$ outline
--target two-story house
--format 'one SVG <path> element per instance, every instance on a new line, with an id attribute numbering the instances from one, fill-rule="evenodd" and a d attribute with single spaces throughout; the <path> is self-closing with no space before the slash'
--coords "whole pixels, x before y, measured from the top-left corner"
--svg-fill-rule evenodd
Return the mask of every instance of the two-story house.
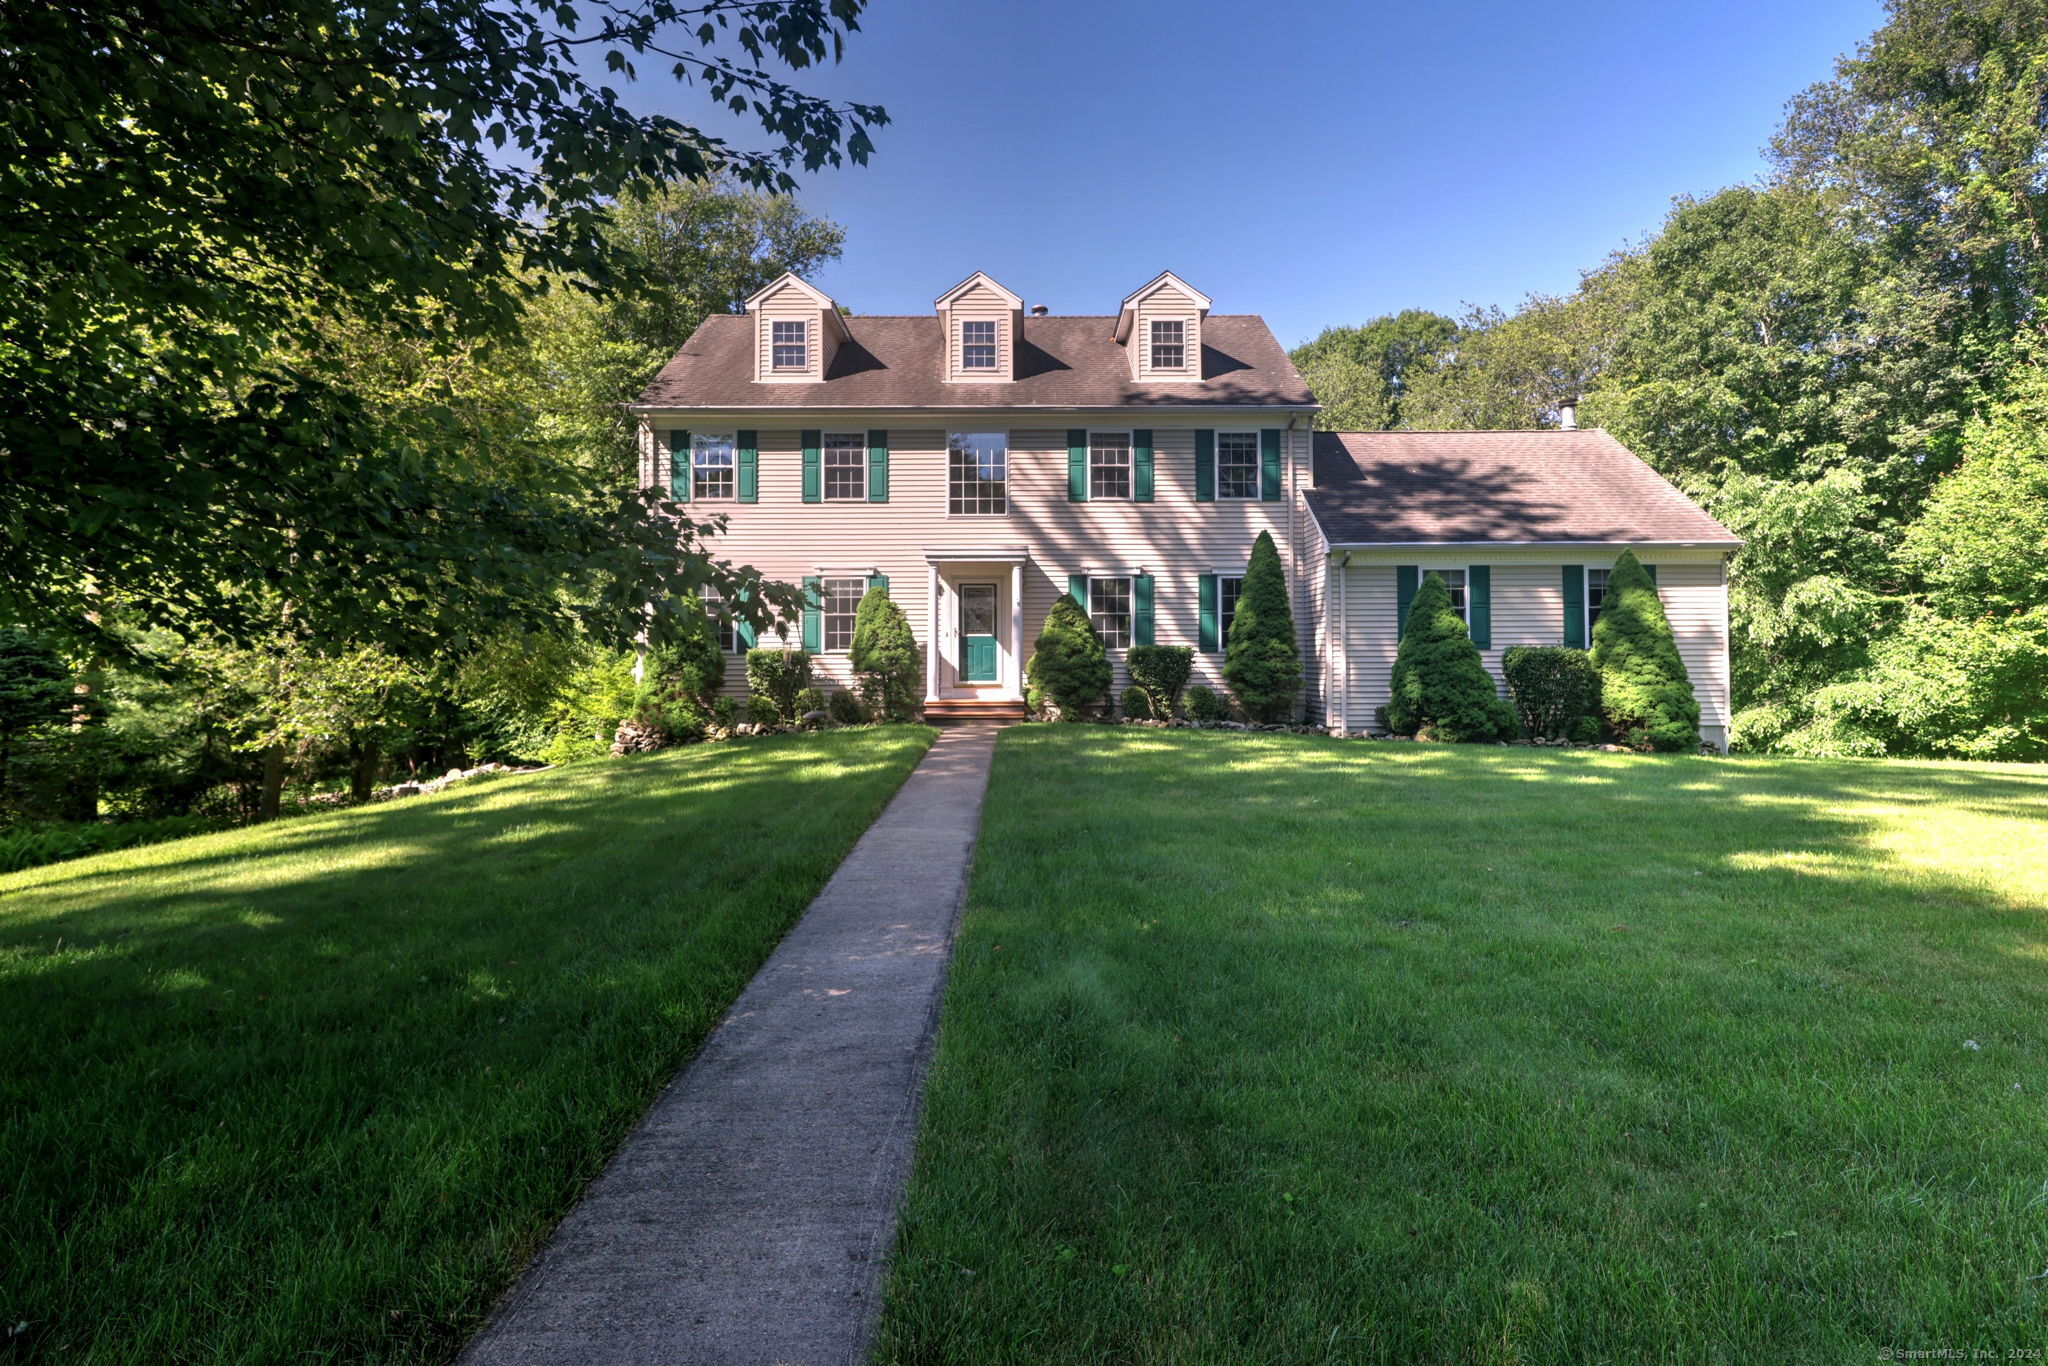
<path id="1" fill-rule="evenodd" d="M 1209 298 L 1167 271 L 1126 297 L 1113 315 L 1050 316 L 980 272 L 943 293 L 924 316 L 849 316 L 817 288 L 787 274 L 748 299 L 746 313 L 710 316 L 641 396 L 642 477 L 700 512 L 729 518 L 719 553 L 809 590 L 799 634 L 827 685 L 845 685 L 855 605 L 877 583 L 902 605 L 925 647 L 927 712 L 935 717 L 1022 714 L 1025 660 L 1046 613 L 1062 592 L 1084 604 L 1125 681 L 1122 653 L 1133 643 L 1194 647 L 1196 680 L 1221 689 L 1222 648 L 1253 539 L 1270 530 L 1288 568 L 1305 668 L 1304 714 L 1342 734 L 1370 730 L 1385 695 L 1402 616 L 1422 573 L 1442 572 L 1492 671 L 1510 644 L 1586 644 L 1612 559 L 1627 546 L 1654 569 L 1714 741 L 1725 739 L 1728 709 L 1725 558 L 1740 542 L 1604 432 L 1313 433 L 1316 401 L 1260 317 L 1212 313 Z"/>

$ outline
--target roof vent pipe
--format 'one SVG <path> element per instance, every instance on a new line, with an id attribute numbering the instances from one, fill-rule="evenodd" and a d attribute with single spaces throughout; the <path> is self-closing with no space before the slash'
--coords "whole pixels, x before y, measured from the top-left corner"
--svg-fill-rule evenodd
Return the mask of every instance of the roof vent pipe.
<path id="1" fill-rule="evenodd" d="M 1578 425 L 1576 409 L 1580 399 L 1575 396 L 1561 400 L 1558 405 L 1560 430 L 1576 430 Z"/>
<path id="2" fill-rule="evenodd" d="M 1037 317 L 1043 317 L 1049 315 L 1049 307 L 1042 304 L 1031 306 L 1029 310 L 1030 316 Z"/>

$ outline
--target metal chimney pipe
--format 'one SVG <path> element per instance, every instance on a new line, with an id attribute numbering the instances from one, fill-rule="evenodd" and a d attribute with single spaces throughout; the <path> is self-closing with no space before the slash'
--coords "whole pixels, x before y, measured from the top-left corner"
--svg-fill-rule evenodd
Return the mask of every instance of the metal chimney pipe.
<path id="1" fill-rule="evenodd" d="M 1560 401 L 1558 408 L 1561 430 L 1576 430 L 1578 425 L 1576 409 L 1580 399 L 1575 396 Z"/>

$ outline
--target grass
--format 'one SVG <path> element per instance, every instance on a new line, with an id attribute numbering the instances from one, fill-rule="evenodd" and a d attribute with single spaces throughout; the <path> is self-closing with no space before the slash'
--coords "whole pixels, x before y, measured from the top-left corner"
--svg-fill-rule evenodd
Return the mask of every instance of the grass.
<path id="1" fill-rule="evenodd" d="M 0 1359 L 127 1364 L 445 1361 L 819 888 L 929 745 L 930 731 L 892 728 L 751 741 L 466 785 L 435 796 L 160 845 L 0 877 L 0 1323 Z"/>
<path id="2" fill-rule="evenodd" d="M 880 1363 L 1702 1362 L 1875 1360 L 1882 1349 L 2034 1350 L 2043 1344 L 2048 1261 L 2048 768 L 1668 758 L 1033 726 L 1006 733 L 999 748 L 877 1352 Z"/>

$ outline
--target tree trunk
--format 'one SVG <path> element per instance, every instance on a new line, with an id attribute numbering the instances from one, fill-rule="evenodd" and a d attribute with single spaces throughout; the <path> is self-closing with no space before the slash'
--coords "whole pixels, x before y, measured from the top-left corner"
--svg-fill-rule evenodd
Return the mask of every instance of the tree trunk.
<path id="1" fill-rule="evenodd" d="M 354 803 L 360 804 L 369 800 L 381 759 L 379 746 L 374 742 L 367 742 L 357 751 L 351 778 L 350 800 Z"/>
<path id="2" fill-rule="evenodd" d="M 280 813 L 281 793 L 285 778 L 285 751 L 281 745 L 273 745 L 263 750 L 263 769 L 256 816 L 258 822 L 275 819 Z"/>

